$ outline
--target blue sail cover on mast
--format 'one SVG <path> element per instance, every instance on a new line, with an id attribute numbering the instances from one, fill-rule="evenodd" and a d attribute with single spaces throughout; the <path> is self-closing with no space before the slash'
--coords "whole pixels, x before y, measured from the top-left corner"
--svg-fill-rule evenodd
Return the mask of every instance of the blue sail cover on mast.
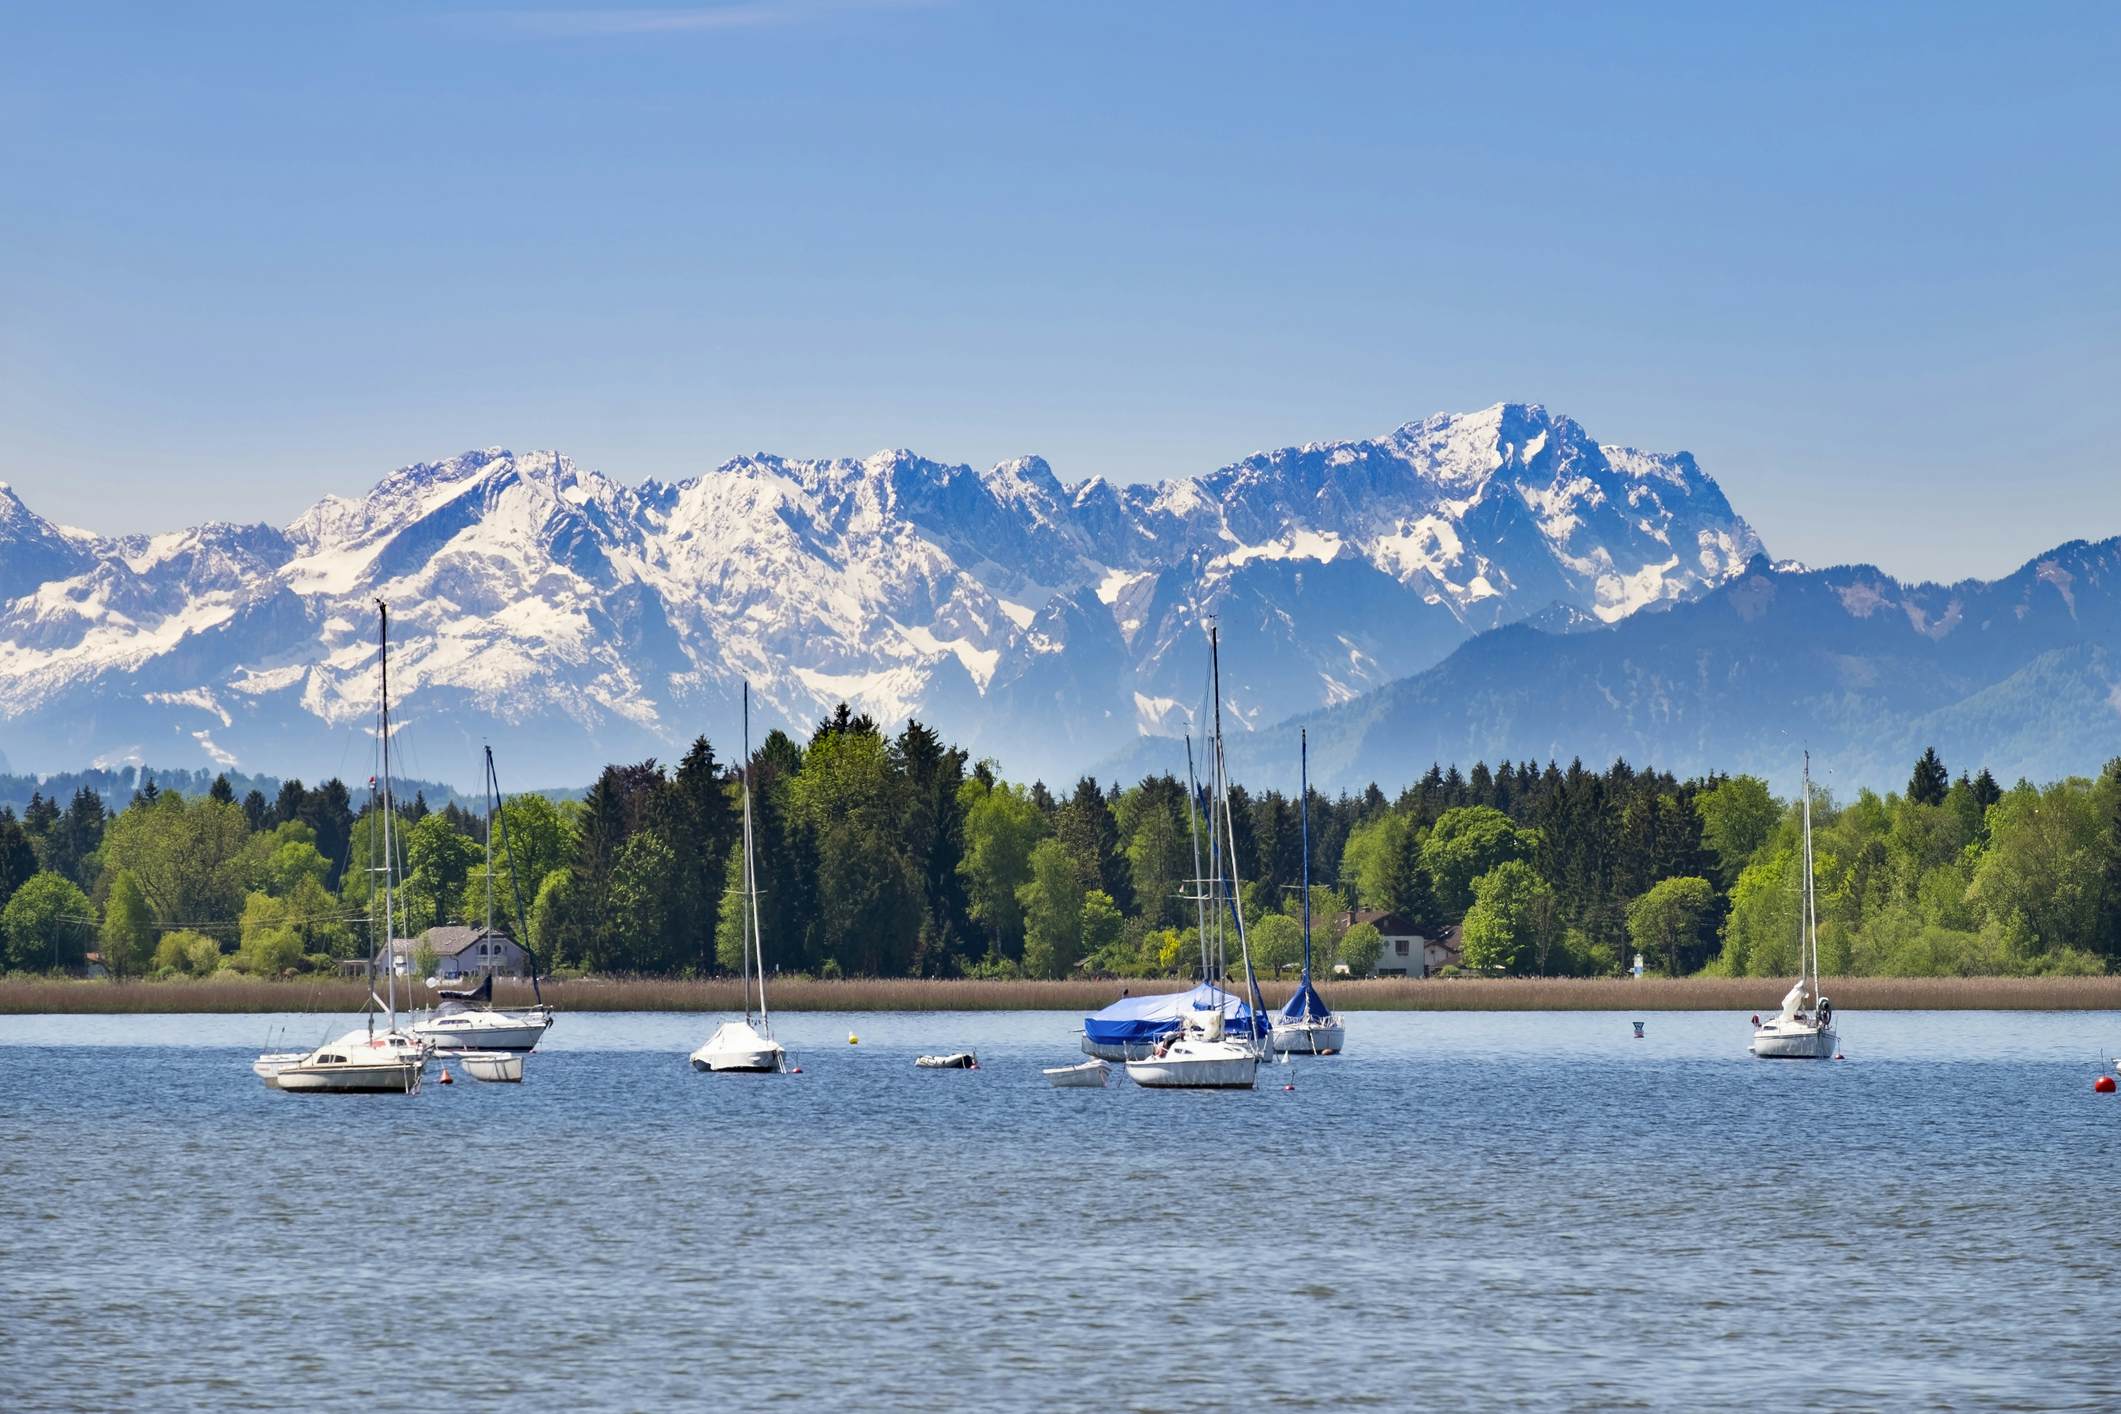
<path id="1" fill-rule="evenodd" d="M 1280 1014 L 1283 1019 L 1291 1021 L 1325 1021 L 1332 1013 L 1312 984 L 1308 972 L 1303 978 L 1296 992 L 1282 1010 Z"/>
<path id="2" fill-rule="evenodd" d="M 1088 1041 L 1107 1046 L 1142 1045 L 1181 1029 L 1188 1011 L 1221 1009 L 1228 1029 L 1249 1032 L 1253 1010 L 1239 997 L 1205 983 L 1187 992 L 1126 997 L 1084 1019 L 1084 1032 Z"/>

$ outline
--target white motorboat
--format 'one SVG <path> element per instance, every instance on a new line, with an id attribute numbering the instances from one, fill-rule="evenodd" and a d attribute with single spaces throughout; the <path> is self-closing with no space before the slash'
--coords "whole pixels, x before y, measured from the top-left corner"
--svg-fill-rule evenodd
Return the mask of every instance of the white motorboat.
<path id="1" fill-rule="evenodd" d="M 1803 1059 L 1833 1059 L 1839 1052 L 1832 1003 L 1822 992 L 1820 983 L 1809 782 L 1809 751 L 1804 754 L 1802 848 L 1803 881 L 1800 920 L 1800 977 L 1784 997 L 1778 1015 L 1756 1026 L 1750 1045 L 1752 1055 L 1762 1058 Z"/>
<path id="2" fill-rule="evenodd" d="M 967 1051 L 954 1053 L 923 1055 L 917 1057 L 915 1063 L 917 1067 L 931 1069 L 978 1069 L 979 1064 L 975 1053 Z"/>
<path id="3" fill-rule="evenodd" d="M 416 1093 L 430 1052 L 424 1044 L 404 1032 L 391 1029 L 378 1033 L 357 1029 L 296 1060 L 278 1067 L 268 1083 L 290 1093 Z"/>
<path id="4" fill-rule="evenodd" d="M 1043 1073 L 1051 1085 L 1057 1088 L 1102 1088 L 1106 1086 L 1110 1069 L 1104 1061 L 1091 1059 L 1078 1064 L 1044 1069 Z"/>
<path id="5" fill-rule="evenodd" d="M 745 1011 L 743 1021 L 724 1021 L 689 1059 L 694 1070 L 704 1072 L 779 1072 L 786 1069 L 787 1055 L 784 1047 L 773 1037 L 767 1004 L 755 858 L 748 715 L 748 681 L 743 696 L 743 859 L 740 926 L 740 971 Z M 752 981 L 754 966 L 756 973 L 756 1020 L 754 1016 Z"/>
<path id="6" fill-rule="evenodd" d="M 1331 1011 L 1312 982 L 1312 929 L 1309 860 L 1308 814 L 1308 759 L 1307 732 L 1300 732 L 1300 812 L 1302 847 L 1302 910 L 1303 956 L 1299 988 L 1274 1021 L 1267 1040 L 1273 1050 L 1283 1056 L 1302 1055 L 1322 1056 L 1338 1054 L 1345 1046 L 1346 1032 L 1343 1020 Z"/>
<path id="7" fill-rule="evenodd" d="M 492 1050 L 488 1051 L 467 1050 L 441 1053 L 446 1059 L 455 1059 L 473 1079 L 485 1082 L 520 1083 L 523 1077 L 524 1055 L 521 1051 Z"/>
<path id="8" fill-rule="evenodd" d="M 779 1072 L 785 1068 L 786 1051 L 778 1041 L 747 1019 L 743 1021 L 732 1020 L 722 1023 L 704 1044 L 690 1055 L 690 1062 L 694 1070 L 705 1072 Z"/>
<path id="9" fill-rule="evenodd" d="M 1207 1011 L 1190 1020 L 1183 1034 L 1159 1043 L 1148 1058 L 1126 1062 L 1127 1075 L 1135 1084 L 1148 1088 L 1255 1088 L 1260 1051 L 1250 1043 L 1224 1036 L 1220 1011 Z"/>

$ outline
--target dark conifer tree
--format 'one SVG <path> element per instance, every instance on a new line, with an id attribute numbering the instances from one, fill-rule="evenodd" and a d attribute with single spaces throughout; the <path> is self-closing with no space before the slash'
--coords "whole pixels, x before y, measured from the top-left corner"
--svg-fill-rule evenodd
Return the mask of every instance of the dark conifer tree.
<path id="1" fill-rule="evenodd" d="M 938 733 L 912 719 L 891 746 L 892 764 L 903 794 L 903 839 L 910 859 L 921 880 L 922 912 L 911 969 L 919 975 L 945 975 L 960 968 L 978 942 L 968 916 L 964 881 L 957 869 L 963 855 L 963 810 L 957 795 L 965 779 L 966 754 L 962 749 L 945 747 Z"/>
<path id="2" fill-rule="evenodd" d="M 86 785 L 77 789 L 67 809 L 47 837 L 46 866 L 71 879 L 80 887 L 88 890 L 95 882 L 89 875 L 89 865 L 102 842 L 107 814 L 102 798 Z"/>
<path id="3" fill-rule="evenodd" d="M 34 791 L 22 817 L 22 827 L 40 853 L 45 849 L 52 830 L 60 818 L 60 812 L 55 799 L 43 797 L 40 792 Z"/>
<path id="4" fill-rule="evenodd" d="M 1055 821 L 1056 835 L 1069 850 L 1083 876 L 1085 887 L 1105 891 L 1124 915 L 1134 912 L 1131 875 L 1111 805 L 1093 777 L 1081 777 L 1067 802 L 1058 810 Z"/>
<path id="5" fill-rule="evenodd" d="M 11 808 L 0 807 L 0 910 L 4 908 L 17 889 L 38 871 L 38 860 L 30 841 Z"/>
<path id="6" fill-rule="evenodd" d="M 274 802 L 270 822 L 273 827 L 300 819 L 306 800 L 306 789 L 299 779 L 283 780 Z"/>
<path id="7" fill-rule="evenodd" d="M 233 804 L 235 799 L 233 788 L 226 774 L 222 773 L 216 775 L 208 791 L 208 799 L 223 804 Z"/>
<path id="8" fill-rule="evenodd" d="M 249 830 L 255 832 L 263 828 L 269 816 L 270 806 L 260 791 L 253 788 L 246 795 L 242 803 L 242 807 Z"/>
<path id="9" fill-rule="evenodd" d="M 305 792 L 299 817 L 315 831 L 317 848 L 330 865 L 329 884 L 336 889 L 348 865 L 354 815 L 349 790 L 341 779 L 333 777 L 314 789 Z"/>
<path id="10" fill-rule="evenodd" d="M 1943 804 L 1949 787 L 1949 777 L 1946 767 L 1934 747 L 1928 747 L 1915 765 L 1907 791 L 1908 799 L 1917 804 L 1935 806 Z"/>

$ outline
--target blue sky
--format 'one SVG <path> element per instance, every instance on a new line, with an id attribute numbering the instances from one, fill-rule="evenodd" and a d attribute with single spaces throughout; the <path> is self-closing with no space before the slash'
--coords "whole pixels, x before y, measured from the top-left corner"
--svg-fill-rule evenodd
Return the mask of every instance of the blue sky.
<path id="1" fill-rule="evenodd" d="M 394 465 L 486 444 L 559 448 L 624 480 L 691 475 L 743 451 L 854 455 L 893 445 L 978 464 L 1038 451 L 1067 479 L 1199 473 L 1259 447 L 1377 433 L 1425 413 L 1527 399 L 1573 414 L 1600 439 L 1695 452 L 1778 555 L 1938 577 L 2000 573 L 2062 538 L 2121 534 L 2121 260 L 2121 11 L 2101 6 L 1720 7 L 747 0 L 666 8 L 276 4 L 11 7 L 0 24 L 0 473 L 46 515 L 106 532 L 166 528 L 212 517 L 285 521 L 325 491 L 358 492 Z"/>

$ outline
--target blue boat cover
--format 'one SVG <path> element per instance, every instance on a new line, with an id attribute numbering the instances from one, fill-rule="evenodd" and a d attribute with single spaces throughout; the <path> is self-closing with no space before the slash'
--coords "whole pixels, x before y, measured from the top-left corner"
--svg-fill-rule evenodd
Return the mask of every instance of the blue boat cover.
<path id="1" fill-rule="evenodd" d="M 1309 977 L 1305 976 L 1296 992 L 1280 1013 L 1283 1019 L 1294 1021 L 1301 1020 L 1320 1021 L 1331 1015 L 1330 1010 L 1312 985 Z"/>
<path id="2" fill-rule="evenodd" d="M 1178 1030 L 1187 1011 L 1195 1007 L 1210 1009 L 1220 1006 L 1229 1031 L 1248 1030 L 1253 1010 L 1240 998 L 1205 983 L 1188 992 L 1126 997 L 1085 1019 L 1084 1030 L 1090 1041 L 1111 1044 L 1141 1043 Z"/>

